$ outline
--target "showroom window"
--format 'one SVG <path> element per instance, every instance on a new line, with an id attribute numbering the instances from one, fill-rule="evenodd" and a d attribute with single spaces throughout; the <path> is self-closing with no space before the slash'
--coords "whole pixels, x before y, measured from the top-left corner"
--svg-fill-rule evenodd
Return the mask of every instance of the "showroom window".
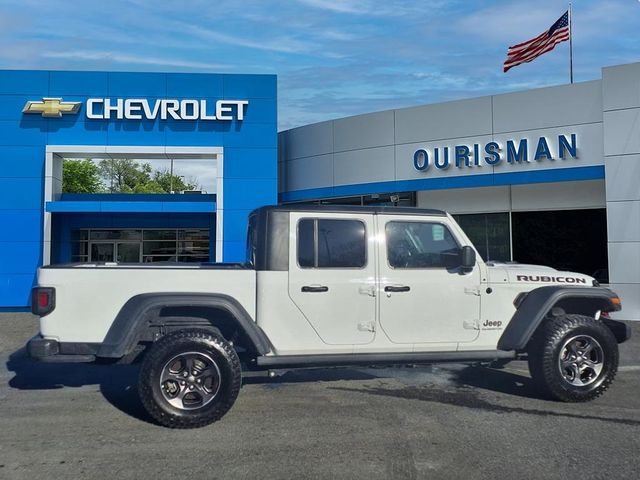
<path id="1" fill-rule="evenodd" d="M 366 232 L 364 222 L 357 220 L 311 219 L 302 219 L 298 224 L 298 264 L 303 268 L 363 268 L 366 264 Z"/>
<path id="2" fill-rule="evenodd" d="M 385 226 L 388 263 L 392 268 L 452 268 L 460 265 L 460 247 L 447 227 L 443 224 L 422 222 L 406 222 L 390 221 Z"/>
<path id="3" fill-rule="evenodd" d="M 111 262 L 115 261 L 125 263 L 150 263 L 166 261 L 195 262 L 206 262 L 210 261 L 209 251 L 210 247 L 210 237 L 209 230 L 203 229 L 82 229 L 74 232 L 74 241 L 72 247 L 72 262 Z"/>
<path id="4" fill-rule="evenodd" d="M 485 261 L 511 261 L 511 255 L 510 220 L 509 213 L 489 213 L 487 214 L 476 214 L 454 215 L 455 219 L 472 242 L 477 251 Z"/>
<path id="5" fill-rule="evenodd" d="M 512 212 L 514 260 L 523 263 L 546 265 L 557 269 L 582 273 L 593 276 L 601 283 L 609 283 L 608 272 L 607 221 L 605 209 L 586 209 L 527 212 Z"/>

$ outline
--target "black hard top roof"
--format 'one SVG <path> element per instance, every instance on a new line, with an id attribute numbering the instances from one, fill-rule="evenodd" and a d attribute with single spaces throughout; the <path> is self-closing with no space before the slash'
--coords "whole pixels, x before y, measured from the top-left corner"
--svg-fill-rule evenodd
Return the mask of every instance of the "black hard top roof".
<path id="1" fill-rule="evenodd" d="M 262 207 L 255 212 L 266 211 L 303 212 L 351 213 L 389 214 L 392 215 L 413 215 L 446 216 L 446 212 L 435 209 L 426 209 L 414 207 L 373 206 L 326 205 L 287 204 L 289 205 L 268 206 Z"/>

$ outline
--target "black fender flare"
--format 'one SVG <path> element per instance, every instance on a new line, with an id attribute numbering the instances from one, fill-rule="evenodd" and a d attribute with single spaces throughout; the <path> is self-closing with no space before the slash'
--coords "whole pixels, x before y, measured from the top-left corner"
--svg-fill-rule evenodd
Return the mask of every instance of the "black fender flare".
<path id="1" fill-rule="evenodd" d="M 272 347 L 268 338 L 238 301 L 232 297 L 223 294 L 164 292 L 162 293 L 148 293 L 137 295 L 128 300 L 120 310 L 98 350 L 97 356 L 111 358 L 121 358 L 134 349 L 147 328 L 149 320 L 156 318 L 159 309 L 166 307 L 210 307 L 226 310 L 235 320 L 253 346 L 258 355 L 264 355 L 270 352 Z"/>
<path id="2" fill-rule="evenodd" d="M 606 288 L 596 287 L 545 286 L 529 291 L 518 306 L 508 325 L 500 338 L 497 346 L 499 350 L 507 351 L 524 349 L 532 336 L 549 311 L 557 304 L 564 301 L 572 301 L 584 303 L 593 315 L 597 310 L 606 311 L 615 311 L 620 310 L 620 303 L 614 303 L 613 299 L 618 297 L 614 292 Z M 570 313 L 583 313 L 581 312 L 566 312 Z"/>

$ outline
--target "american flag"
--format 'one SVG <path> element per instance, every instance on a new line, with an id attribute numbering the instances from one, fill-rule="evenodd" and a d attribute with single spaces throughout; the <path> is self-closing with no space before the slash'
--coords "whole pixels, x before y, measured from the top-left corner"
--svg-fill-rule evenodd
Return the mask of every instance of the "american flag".
<path id="1" fill-rule="evenodd" d="M 503 69 L 505 73 L 512 67 L 531 61 L 541 55 L 553 49 L 559 43 L 569 40 L 570 36 L 569 15 L 568 10 L 552 25 L 550 29 L 530 40 L 509 47 Z"/>

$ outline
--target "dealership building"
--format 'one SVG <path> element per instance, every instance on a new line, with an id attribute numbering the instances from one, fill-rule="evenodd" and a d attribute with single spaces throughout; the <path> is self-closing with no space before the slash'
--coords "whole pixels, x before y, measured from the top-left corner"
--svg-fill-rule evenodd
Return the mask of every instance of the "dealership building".
<path id="1" fill-rule="evenodd" d="M 276 76 L 266 75 L 185 74 L 45 71 L 0 71 L 0 312 L 27 308 L 37 266 L 69 262 L 244 261 L 247 214 L 256 207 L 277 203 L 294 203 L 413 206 L 445 209 L 455 216 L 485 260 L 543 264 L 589 274 L 620 292 L 624 303 L 621 318 L 640 320 L 640 63 L 603 68 L 601 80 L 358 115 L 277 132 Z M 165 167 L 174 179 L 202 171 L 208 186 L 170 193 L 74 193 L 63 191 L 63 165 L 72 160 L 90 159 L 94 162 L 128 161 Z"/>

